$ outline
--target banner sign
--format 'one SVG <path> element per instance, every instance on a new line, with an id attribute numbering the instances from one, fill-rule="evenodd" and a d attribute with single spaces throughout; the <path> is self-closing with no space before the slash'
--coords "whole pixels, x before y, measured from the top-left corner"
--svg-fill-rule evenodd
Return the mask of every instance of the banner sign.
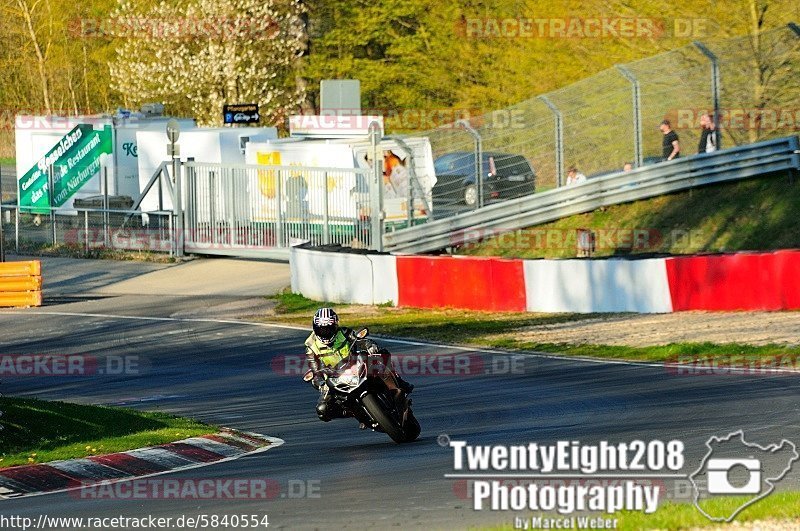
<path id="1" fill-rule="evenodd" d="M 69 132 L 29 170 L 18 181 L 19 206 L 29 208 L 31 212 L 45 213 L 49 211 L 51 194 L 53 199 L 53 206 L 60 207 L 93 177 L 97 174 L 101 166 L 101 154 L 112 154 L 112 135 L 110 125 L 96 131 L 91 124 L 80 124 Z M 48 170 L 53 167 L 53 187 L 52 194 L 49 193 Z"/>

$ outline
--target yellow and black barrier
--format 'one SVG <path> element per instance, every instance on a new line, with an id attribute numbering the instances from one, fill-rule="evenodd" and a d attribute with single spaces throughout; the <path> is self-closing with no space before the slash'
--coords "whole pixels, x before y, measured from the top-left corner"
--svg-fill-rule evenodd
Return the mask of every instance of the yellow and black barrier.
<path id="1" fill-rule="evenodd" d="M 9 262 L 0 263 L 0 307 L 25 307 L 42 306 L 42 290 L 41 261 L 33 261 Z"/>

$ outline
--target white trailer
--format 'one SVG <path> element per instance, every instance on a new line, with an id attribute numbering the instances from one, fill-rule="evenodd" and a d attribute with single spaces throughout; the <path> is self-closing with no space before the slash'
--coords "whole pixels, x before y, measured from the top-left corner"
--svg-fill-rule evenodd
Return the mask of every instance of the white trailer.
<path id="1" fill-rule="evenodd" d="M 307 199 L 312 215 L 321 216 L 323 212 L 315 212 L 327 203 L 321 197 L 327 193 L 328 216 L 354 219 L 359 215 L 358 205 L 368 203 L 369 183 L 371 178 L 373 150 L 369 138 L 362 136 L 357 138 L 335 139 L 304 139 L 280 140 L 272 142 L 251 142 L 246 149 L 246 160 L 248 164 L 293 166 L 300 168 L 334 168 L 367 170 L 358 174 L 354 172 L 328 172 L 326 181 L 312 179 L 306 183 Z M 424 218 L 428 214 L 424 204 L 431 205 L 431 191 L 436 181 L 431 146 L 428 137 L 410 137 L 401 141 L 386 139 L 381 141 L 380 148 L 383 158 L 383 190 L 385 221 L 388 228 L 405 224 L 408 216 L 408 197 L 414 197 L 413 214 L 416 219 Z M 274 187 L 252 182 L 250 188 L 252 194 L 263 194 Z M 255 212 L 254 217 L 261 220 L 274 219 L 275 212 Z M 269 172 L 261 172 L 269 175 L 258 175 L 258 179 L 270 178 Z M 411 174 L 416 176 L 417 184 L 412 183 Z M 259 204 L 274 205 L 274 202 L 265 201 Z"/>
<path id="2" fill-rule="evenodd" d="M 245 160 L 245 146 L 250 142 L 262 142 L 277 139 L 277 129 L 273 127 L 223 128 L 197 128 L 186 131 L 181 130 L 178 142 L 180 149 L 180 156 L 183 161 L 191 158 L 197 162 L 231 164 L 243 164 Z M 138 131 L 136 135 L 138 148 L 138 190 L 142 191 L 162 163 L 170 160 L 167 154 L 168 141 L 164 129 L 160 131 Z M 157 189 L 152 191 L 142 199 L 141 208 L 144 212 L 159 209 Z M 162 190 L 162 209 L 172 209 L 172 202 L 169 194 Z"/>

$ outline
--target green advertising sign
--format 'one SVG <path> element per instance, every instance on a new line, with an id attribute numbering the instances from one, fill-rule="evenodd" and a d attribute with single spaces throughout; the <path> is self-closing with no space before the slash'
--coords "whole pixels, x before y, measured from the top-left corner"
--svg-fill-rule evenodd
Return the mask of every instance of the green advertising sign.
<path id="1" fill-rule="evenodd" d="M 88 124 L 82 124 L 77 126 L 67 134 L 27 172 L 18 181 L 19 206 L 27 208 L 36 213 L 49 213 L 51 195 L 48 188 L 48 168 L 53 167 L 53 188 L 52 192 L 53 206 L 60 207 L 99 171 L 101 154 L 112 154 L 112 135 L 110 126 L 105 126 L 99 130 Z"/>

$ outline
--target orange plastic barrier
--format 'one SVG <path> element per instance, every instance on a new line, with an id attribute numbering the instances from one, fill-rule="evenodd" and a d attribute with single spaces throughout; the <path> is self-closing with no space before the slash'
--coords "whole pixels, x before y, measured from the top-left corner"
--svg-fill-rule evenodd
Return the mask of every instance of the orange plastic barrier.
<path id="1" fill-rule="evenodd" d="M 37 261 L 13 262 L 0 263 L 0 307 L 21 307 L 42 306 L 42 292 L 41 263 Z"/>

